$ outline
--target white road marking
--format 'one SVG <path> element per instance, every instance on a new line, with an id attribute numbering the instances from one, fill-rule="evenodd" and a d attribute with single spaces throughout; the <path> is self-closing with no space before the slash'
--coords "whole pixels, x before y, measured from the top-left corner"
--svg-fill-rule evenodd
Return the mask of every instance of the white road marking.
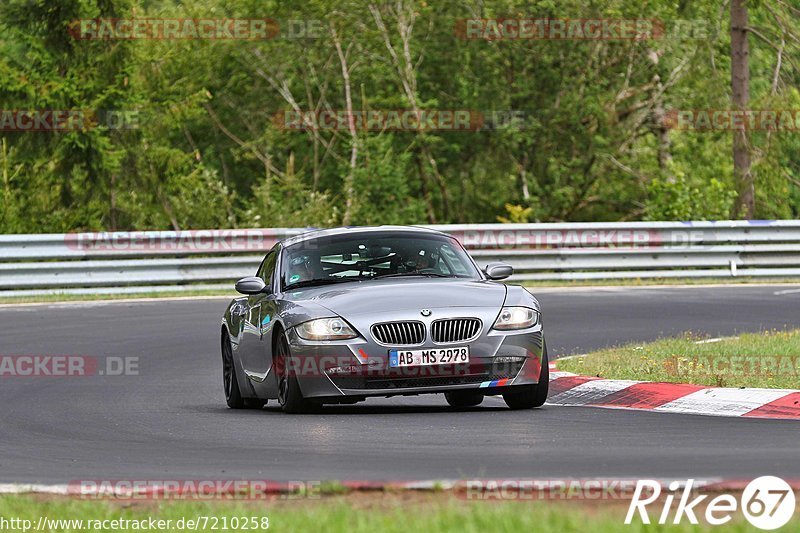
<path id="1" fill-rule="evenodd" d="M 556 404 L 586 405 L 593 403 L 614 393 L 642 382 L 631 380 L 611 380 L 599 379 L 586 382 L 549 398 L 547 403 Z"/>
<path id="2" fill-rule="evenodd" d="M 577 374 L 572 373 L 568 372 L 558 371 L 552 371 L 551 369 L 550 374 L 550 381 L 561 378 L 566 377 L 570 377 L 577 376 Z"/>
<path id="3" fill-rule="evenodd" d="M 776 291 L 772 294 L 777 295 L 783 295 L 787 294 L 800 293 L 800 289 L 791 289 L 787 290 Z"/>
<path id="4" fill-rule="evenodd" d="M 0 484 L 0 494 L 15 494 L 34 493 L 51 494 L 64 495 L 68 494 L 68 485 L 55 485 L 33 484 L 7 483 L 5 484 Z"/>
<path id="5" fill-rule="evenodd" d="M 713 338 L 702 340 L 697 341 L 693 344 L 701 345 L 702 344 L 707 344 L 721 342 L 723 341 L 736 339 L 739 337 L 725 337 L 721 338 Z"/>
<path id="6" fill-rule="evenodd" d="M 749 388 L 740 389 L 728 388 L 711 388 L 697 391 L 655 408 L 654 411 L 665 412 L 712 415 L 719 416 L 740 416 L 771 402 L 797 391 L 781 389 L 776 390 Z"/>

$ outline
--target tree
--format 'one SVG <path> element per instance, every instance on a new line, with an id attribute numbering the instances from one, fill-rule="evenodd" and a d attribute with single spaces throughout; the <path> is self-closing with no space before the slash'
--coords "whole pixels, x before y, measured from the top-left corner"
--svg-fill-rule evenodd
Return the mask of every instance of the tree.
<path id="1" fill-rule="evenodd" d="M 731 0 L 730 15 L 731 47 L 731 72 L 732 106 L 734 110 L 748 110 L 750 99 L 749 47 L 748 40 L 748 13 L 747 0 Z M 733 159 L 734 177 L 737 189 L 737 196 L 732 214 L 734 218 L 743 217 L 751 220 L 755 215 L 755 187 L 754 178 L 751 168 L 749 135 L 746 128 L 733 130 Z"/>

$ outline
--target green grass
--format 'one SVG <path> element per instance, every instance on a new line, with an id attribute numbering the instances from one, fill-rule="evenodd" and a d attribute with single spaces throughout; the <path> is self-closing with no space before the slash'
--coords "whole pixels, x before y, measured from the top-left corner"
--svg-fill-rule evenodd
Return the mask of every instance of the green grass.
<path id="1" fill-rule="evenodd" d="M 800 389 L 800 330 L 741 334 L 737 337 L 716 342 L 696 344 L 705 339 L 691 334 L 678 338 L 661 339 L 650 343 L 637 343 L 604 349 L 581 356 L 558 361 L 559 370 L 606 378 L 688 383 L 726 387 L 752 387 Z"/>
<path id="2" fill-rule="evenodd" d="M 95 301 L 118 300 L 153 298 L 196 297 L 235 297 L 236 293 L 232 290 L 228 291 L 220 290 L 196 290 L 192 291 L 167 291 L 125 294 L 53 294 L 24 296 L 4 297 L 0 292 L 0 304 L 37 303 L 48 303 L 78 301 Z"/>
<path id="3" fill-rule="evenodd" d="M 364 502 L 358 494 L 347 499 L 337 498 L 313 501 L 241 503 L 205 502 L 168 502 L 127 505 L 116 503 L 67 499 L 45 499 L 28 496 L 0 496 L 0 516 L 28 519 L 35 525 L 41 516 L 58 519 L 146 519 L 150 517 L 176 522 L 182 518 L 191 519 L 202 516 L 215 517 L 221 526 L 223 517 L 229 521 L 235 517 L 269 517 L 269 530 L 281 532 L 362 532 L 457 531 L 461 533 L 484 533 L 488 531 L 578 532 L 663 532 L 715 531 L 714 527 L 683 524 L 679 526 L 644 525 L 635 521 L 630 527 L 623 524 L 628 502 L 591 503 L 534 501 L 522 502 L 469 502 L 457 499 L 452 494 L 416 496 L 405 494 L 379 494 L 366 497 Z M 724 527 L 724 531 L 741 532 L 753 530 L 740 517 Z M 796 520 L 785 527 L 784 531 L 800 531 L 800 524 Z M 55 532 L 70 531 L 66 528 L 51 528 Z M 652 519 L 657 519 L 658 510 L 651 510 Z M 180 531 L 174 527 L 159 531 Z M 199 532 L 212 529 L 198 527 Z M 240 528 L 227 531 L 244 531 Z"/>
<path id="4" fill-rule="evenodd" d="M 558 287 L 582 287 L 605 286 L 659 286 L 682 285 L 725 285 L 729 284 L 744 285 L 769 285 L 800 284 L 800 278 L 779 278 L 747 277 L 741 276 L 739 277 L 680 278 L 643 278 L 621 279 L 577 280 L 554 280 L 526 281 L 522 283 L 527 287 L 535 288 Z"/>

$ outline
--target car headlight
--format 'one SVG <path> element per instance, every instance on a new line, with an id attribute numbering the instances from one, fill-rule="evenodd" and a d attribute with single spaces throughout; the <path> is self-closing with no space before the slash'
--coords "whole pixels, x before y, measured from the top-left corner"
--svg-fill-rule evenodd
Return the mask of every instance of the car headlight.
<path id="1" fill-rule="evenodd" d="M 301 339 L 318 341 L 323 340 L 338 340 L 351 339 L 358 336 L 356 332 L 341 318 L 326 318 L 312 320 L 301 324 L 296 327 L 296 330 Z"/>
<path id="2" fill-rule="evenodd" d="M 539 320 L 539 313 L 533 309 L 525 307 L 503 307 L 493 327 L 498 330 L 513 330 L 529 328 L 537 324 Z"/>

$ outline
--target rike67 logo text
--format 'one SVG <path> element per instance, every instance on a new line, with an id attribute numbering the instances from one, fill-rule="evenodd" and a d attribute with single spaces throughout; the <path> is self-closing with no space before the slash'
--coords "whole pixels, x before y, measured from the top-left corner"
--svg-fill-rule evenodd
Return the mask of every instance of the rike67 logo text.
<path id="1" fill-rule="evenodd" d="M 693 498 L 694 480 L 689 480 L 683 485 L 677 481 L 670 483 L 667 494 L 662 498 L 662 484 L 653 480 L 642 480 L 638 481 L 625 521 L 629 525 L 637 513 L 644 524 L 651 524 L 650 510 L 660 510 L 656 523 L 663 525 L 668 523 L 681 524 L 684 519 L 693 524 L 699 524 L 698 516 L 703 517 L 706 523 L 714 526 L 726 524 L 731 521 L 736 513 L 740 511 L 751 525 L 764 530 L 774 530 L 786 525 L 791 519 L 795 510 L 795 495 L 791 486 L 781 478 L 770 476 L 764 476 L 751 481 L 744 489 L 739 499 L 729 494 L 718 495 L 708 501 L 709 494 L 700 494 Z M 678 494 L 682 486 L 683 490 Z"/>

